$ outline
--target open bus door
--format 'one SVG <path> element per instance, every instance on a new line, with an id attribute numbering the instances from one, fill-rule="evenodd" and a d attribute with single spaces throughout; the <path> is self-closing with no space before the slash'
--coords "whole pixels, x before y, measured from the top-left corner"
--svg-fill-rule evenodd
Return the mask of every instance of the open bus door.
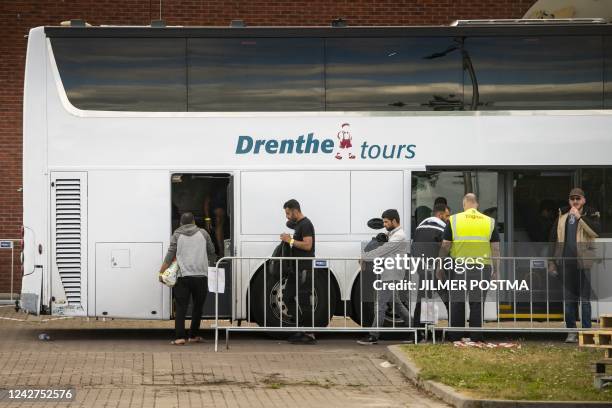
<path id="1" fill-rule="evenodd" d="M 188 212 L 193 213 L 196 225 L 208 231 L 214 243 L 218 258 L 233 255 L 234 239 L 233 233 L 234 225 L 233 187 L 234 189 L 233 175 L 229 173 L 176 173 L 171 175 L 172 221 L 172 231 L 179 227 L 181 214 Z M 225 285 L 224 292 L 219 294 L 219 317 L 231 318 L 231 291 L 232 285 L 231 262 L 226 262 L 219 266 L 225 269 Z M 209 293 L 204 304 L 202 318 L 209 318 L 215 316 L 215 298 L 214 293 Z M 187 311 L 187 315 L 191 316 L 191 304 Z"/>
<path id="2" fill-rule="evenodd" d="M 567 195 L 574 184 L 574 170 L 516 170 L 508 173 L 507 204 L 510 220 L 507 224 L 507 245 L 512 248 L 513 255 L 523 258 L 516 261 L 507 263 L 508 279 L 526 280 L 530 289 L 528 295 L 516 297 L 500 304 L 500 319 L 563 320 L 563 305 L 554 294 L 562 290 L 559 280 L 550 277 L 547 270 L 547 263 L 542 261 L 542 257 L 550 256 L 549 237 L 560 208 L 567 204 Z"/>

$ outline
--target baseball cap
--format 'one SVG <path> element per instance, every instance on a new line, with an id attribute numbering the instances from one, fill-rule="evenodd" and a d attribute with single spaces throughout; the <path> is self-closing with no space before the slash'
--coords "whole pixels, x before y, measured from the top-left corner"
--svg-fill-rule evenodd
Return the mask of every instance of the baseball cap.
<path id="1" fill-rule="evenodd" d="M 585 197 L 584 191 L 580 188 L 579 187 L 575 187 L 570 192 L 568 197 L 577 196 Z"/>

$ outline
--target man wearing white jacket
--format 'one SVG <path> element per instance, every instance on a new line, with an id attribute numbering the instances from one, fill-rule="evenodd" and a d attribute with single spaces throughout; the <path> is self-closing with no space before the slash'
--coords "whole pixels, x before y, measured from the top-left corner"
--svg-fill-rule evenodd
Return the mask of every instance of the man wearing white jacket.
<path id="1" fill-rule="evenodd" d="M 373 260 L 376 258 L 391 258 L 395 260 L 397 254 L 402 257 L 408 253 L 409 245 L 406 235 L 400 224 L 400 217 L 398 211 L 394 209 L 388 209 L 382 213 L 383 225 L 387 231 L 388 241 L 379 247 L 363 254 L 364 260 Z M 374 320 L 371 327 L 380 327 L 384 325 L 387 303 L 394 302 L 395 306 L 395 311 L 401 315 L 405 322 L 410 322 L 411 317 L 409 311 L 401 301 L 400 294 L 390 290 L 383 289 L 375 291 L 377 300 L 374 303 Z M 393 268 L 386 268 L 378 278 L 384 282 L 397 282 L 405 279 L 405 270 L 394 263 Z M 379 333 L 373 330 L 368 336 L 358 341 L 358 343 L 363 345 L 376 344 L 378 341 Z"/>

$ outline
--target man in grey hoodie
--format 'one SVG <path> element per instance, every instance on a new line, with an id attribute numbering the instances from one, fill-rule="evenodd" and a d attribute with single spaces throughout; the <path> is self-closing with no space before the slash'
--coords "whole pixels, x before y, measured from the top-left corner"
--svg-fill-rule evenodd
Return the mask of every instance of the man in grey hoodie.
<path id="1" fill-rule="evenodd" d="M 160 273 L 167 269 L 176 257 L 179 267 L 178 278 L 173 290 L 176 303 L 175 326 L 176 338 L 171 344 L 178 345 L 184 345 L 186 341 L 193 342 L 201 342 L 203 338 L 199 337 L 199 331 L 203 305 L 205 301 L 208 290 L 207 276 L 209 263 L 214 262 L 216 258 L 214 245 L 208 233 L 203 229 L 198 228 L 195 224 L 193 213 L 189 212 L 182 214 L 180 221 L 181 226 L 177 228 L 171 238 L 167 254 L 160 269 Z M 188 339 L 185 330 L 185 318 L 191 296 L 193 300 L 193 306 L 190 331 Z"/>

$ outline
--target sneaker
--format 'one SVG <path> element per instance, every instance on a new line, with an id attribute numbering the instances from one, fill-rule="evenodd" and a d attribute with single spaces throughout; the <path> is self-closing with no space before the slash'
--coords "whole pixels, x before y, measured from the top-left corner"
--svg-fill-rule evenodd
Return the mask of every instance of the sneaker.
<path id="1" fill-rule="evenodd" d="M 369 335 L 357 341 L 358 344 L 365 345 L 371 345 L 379 343 L 378 342 L 378 340 L 375 336 Z"/>
<path id="2" fill-rule="evenodd" d="M 577 343 L 578 341 L 578 337 L 576 333 L 568 333 L 568 334 L 565 340 L 565 343 Z"/>
<path id="3" fill-rule="evenodd" d="M 299 332 L 289 337 L 288 342 L 292 344 L 316 344 L 316 340 L 313 334 L 308 334 L 301 332 Z"/>

